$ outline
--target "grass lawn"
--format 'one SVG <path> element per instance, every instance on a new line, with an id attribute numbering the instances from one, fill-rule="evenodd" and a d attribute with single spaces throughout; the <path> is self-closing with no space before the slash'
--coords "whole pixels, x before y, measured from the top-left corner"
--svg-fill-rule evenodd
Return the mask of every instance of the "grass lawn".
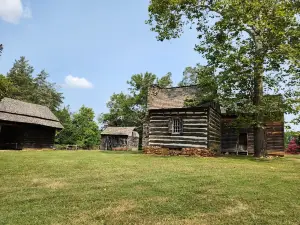
<path id="1" fill-rule="evenodd" d="M 138 154 L 91 151 L 48 151 L 40 152 L 28 151 L 12 152 L 0 152 L 0 224 L 145 224 L 279 224 L 300 224 L 300 157 L 294 156 L 264 160 L 256 160 L 251 157 L 200 158 L 188 157 L 161 157 Z"/>

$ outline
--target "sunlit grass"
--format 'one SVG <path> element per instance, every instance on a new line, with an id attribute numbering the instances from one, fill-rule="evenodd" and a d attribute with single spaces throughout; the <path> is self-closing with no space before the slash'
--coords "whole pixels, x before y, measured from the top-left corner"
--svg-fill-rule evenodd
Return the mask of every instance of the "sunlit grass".
<path id="1" fill-rule="evenodd" d="M 153 224 L 300 224 L 300 157 L 289 156 L 282 158 L 259 160 L 247 157 L 202 158 L 186 157 L 161 157 L 138 154 L 91 151 L 48 151 L 42 152 L 23 151 L 19 152 L 0 152 L 0 224 Z"/>

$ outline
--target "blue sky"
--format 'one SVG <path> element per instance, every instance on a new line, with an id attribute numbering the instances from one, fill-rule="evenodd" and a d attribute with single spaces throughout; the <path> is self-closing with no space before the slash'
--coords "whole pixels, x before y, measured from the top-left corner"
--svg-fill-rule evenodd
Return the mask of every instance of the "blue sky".
<path id="1" fill-rule="evenodd" d="M 162 42 L 158 42 L 145 21 L 148 17 L 147 9 L 149 0 L 132 0 L 128 1 L 116 0 L 47 0 L 0 0 L 0 23 L 1 37 L 0 41 L 4 46 L 4 51 L 0 60 L 0 73 L 6 74 L 13 64 L 14 60 L 24 55 L 36 69 L 36 73 L 44 68 L 50 75 L 50 80 L 60 85 L 65 97 L 64 104 L 70 106 L 72 111 L 78 110 L 83 104 L 94 109 L 97 115 L 103 112 L 107 112 L 106 103 L 112 94 L 127 90 L 126 81 L 130 79 L 131 75 L 148 71 L 160 76 L 164 75 L 168 72 L 172 73 L 175 85 L 181 80 L 184 67 L 193 66 L 197 63 L 203 63 L 202 57 L 192 49 L 197 42 L 196 32 L 188 29 L 180 39 Z"/>
<path id="2" fill-rule="evenodd" d="M 94 109 L 97 114 L 107 111 L 106 104 L 112 94 L 127 90 L 126 81 L 130 79 L 131 75 L 148 71 L 161 76 L 171 71 L 175 83 L 179 82 L 185 67 L 192 66 L 201 61 L 201 56 L 192 49 L 197 41 L 195 31 L 187 31 L 181 39 L 163 42 L 156 41 L 155 35 L 145 23 L 148 16 L 147 9 L 149 0 L 133 0 L 129 1 L 113 0 L 108 1 L 100 0 L 52 0 L 45 1 L 37 0 L 23 1 L 20 9 L 20 0 L 8 0 L 15 3 L 8 8 L 6 14 L 0 10 L 1 22 L 0 20 L 1 42 L 4 46 L 4 51 L 0 61 L 0 73 L 5 74 L 11 67 L 15 59 L 25 55 L 37 72 L 45 68 L 50 75 L 50 80 L 62 86 L 61 90 L 65 97 L 65 104 L 70 104 L 72 111 L 76 110 L 83 104 Z M 6 0 L 0 0 L 1 8 Z M 68 75 L 68 85 L 64 84 Z"/>

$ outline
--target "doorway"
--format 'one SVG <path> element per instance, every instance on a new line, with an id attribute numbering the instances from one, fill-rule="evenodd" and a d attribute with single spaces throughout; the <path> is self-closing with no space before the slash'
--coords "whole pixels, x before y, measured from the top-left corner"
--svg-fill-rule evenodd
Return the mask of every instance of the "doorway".
<path id="1" fill-rule="evenodd" d="M 247 151 L 248 143 L 248 137 L 247 133 L 241 133 L 239 134 L 238 147 L 238 151 Z"/>

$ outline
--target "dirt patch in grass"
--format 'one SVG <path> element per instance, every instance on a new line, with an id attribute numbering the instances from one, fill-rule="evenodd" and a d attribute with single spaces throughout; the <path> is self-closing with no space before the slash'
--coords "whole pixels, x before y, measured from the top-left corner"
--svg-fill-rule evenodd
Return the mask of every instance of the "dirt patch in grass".
<path id="1" fill-rule="evenodd" d="M 148 189 L 148 187 L 140 185 L 138 185 L 134 187 L 135 190 L 140 191 L 144 191 Z"/>
<path id="2" fill-rule="evenodd" d="M 154 196 L 156 197 L 152 197 L 147 200 L 150 201 L 151 201 L 159 203 L 164 203 L 168 201 L 170 199 L 168 197 L 158 196 Z"/>
<path id="3" fill-rule="evenodd" d="M 117 202 L 111 203 L 108 207 L 98 210 L 96 209 L 88 211 L 84 211 L 71 217 L 66 224 L 116 224 L 120 224 L 120 221 L 125 220 L 123 219 L 130 221 L 134 220 L 138 220 L 138 218 L 134 215 L 129 212 L 136 210 L 137 204 L 134 200 L 129 200 L 125 199 Z"/>
<path id="4" fill-rule="evenodd" d="M 114 203 L 110 206 L 106 208 L 101 211 L 102 212 L 105 214 L 109 214 L 117 216 L 118 215 L 125 212 L 135 209 L 137 207 L 137 203 L 135 201 L 131 200 L 121 200 L 120 202 Z"/>
<path id="5" fill-rule="evenodd" d="M 63 181 L 59 180 L 55 180 L 47 178 L 36 178 L 32 180 L 32 185 L 36 187 L 39 187 L 53 189 L 58 189 L 65 188 L 67 185 L 67 183 Z"/>
<path id="6" fill-rule="evenodd" d="M 239 201 L 237 201 L 234 206 L 232 206 L 226 207 L 222 213 L 230 216 L 236 214 L 242 213 L 244 211 L 248 210 L 249 206 Z"/>

